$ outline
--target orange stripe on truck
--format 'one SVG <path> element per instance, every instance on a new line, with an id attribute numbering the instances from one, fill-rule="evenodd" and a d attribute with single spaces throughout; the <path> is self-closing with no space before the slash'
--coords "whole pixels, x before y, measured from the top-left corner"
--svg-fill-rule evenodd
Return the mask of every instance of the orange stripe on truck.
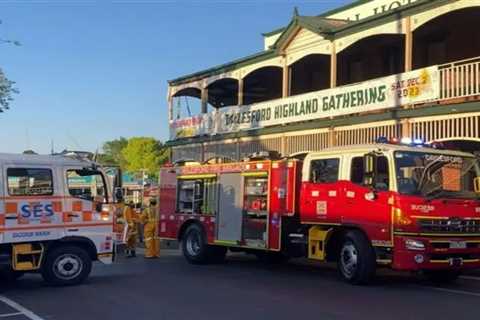
<path id="1" fill-rule="evenodd" d="M 60 201 L 56 201 L 52 202 L 52 208 L 55 213 L 58 213 L 62 211 L 62 202 Z"/>
<path id="2" fill-rule="evenodd" d="M 8 202 L 6 203 L 5 204 L 5 213 L 10 214 L 12 214 L 17 213 L 18 209 L 17 203 L 13 202 Z"/>
<path id="3" fill-rule="evenodd" d="M 93 219 L 93 213 L 90 211 L 83 211 L 83 221 L 92 221 Z"/>
<path id="4" fill-rule="evenodd" d="M 83 211 L 82 210 L 83 208 L 82 201 L 73 201 L 72 206 L 72 211 L 77 212 Z"/>

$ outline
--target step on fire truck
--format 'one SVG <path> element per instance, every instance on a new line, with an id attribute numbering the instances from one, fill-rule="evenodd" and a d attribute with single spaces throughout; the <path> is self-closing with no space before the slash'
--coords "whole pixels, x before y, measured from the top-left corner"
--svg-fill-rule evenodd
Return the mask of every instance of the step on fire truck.
<path id="1" fill-rule="evenodd" d="M 106 264 L 112 263 L 114 250 L 114 236 L 113 231 L 115 220 L 112 190 L 114 190 L 103 170 L 79 152 L 48 156 L 0 154 L 0 269 L 3 273 L 16 278 L 27 272 L 39 272 L 48 283 L 55 285 L 65 285 L 78 284 L 87 278 L 91 270 L 92 261 L 98 260 Z M 117 191 L 116 197 L 122 197 Z"/>
<path id="2" fill-rule="evenodd" d="M 242 162 L 203 164 L 187 162 L 162 168 L 160 174 L 160 213 L 159 230 L 161 239 L 179 239 L 185 258 L 195 264 L 222 261 L 227 250 L 251 252 L 272 262 L 284 260 L 290 257 L 304 257 L 315 260 L 336 262 L 341 275 L 346 281 L 355 284 L 366 284 L 374 277 L 377 266 L 388 266 L 396 270 L 418 271 L 437 280 L 454 280 L 462 270 L 480 267 L 480 169 L 478 160 L 473 154 L 424 147 L 407 141 L 408 145 L 393 144 L 383 138 L 379 144 L 340 147 L 294 155 L 290 158 L 277 160 L 252 158 Z"/>

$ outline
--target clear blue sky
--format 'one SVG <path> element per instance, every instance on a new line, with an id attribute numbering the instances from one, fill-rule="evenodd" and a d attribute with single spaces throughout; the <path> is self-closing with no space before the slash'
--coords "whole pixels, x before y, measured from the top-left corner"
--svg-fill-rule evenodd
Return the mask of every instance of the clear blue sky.
<path id="1" fill-rule="evenodd" d="M 263 47 L 261 33 L 286 25 L 291 18 L 294 6 L 298 6 L 301 15 L 314 15 L 350 2 L 346 0 L 291 1 L 285 0 L 252 0 L 220 1 L 208 0 L 186 1 L 12 1 L 3 0 L 0 4 L 0 37 L 21 41 L 22 47 L 0 45 L 0 66 L 11 80 L 16 81 L 21 93 L 15 97 L 11 110 L 0 115 L 1 152 L 20 152 L 29 148 L 41 153 L 49 153 L 52 138 L 58 151 L 64 148 L 90 150 L 95 151 L 104 141 L 123 136 L 152 136 L 164 141 L 168 139 L 166 96 L 167 80 L 219 64 L 260 51 Z"/>

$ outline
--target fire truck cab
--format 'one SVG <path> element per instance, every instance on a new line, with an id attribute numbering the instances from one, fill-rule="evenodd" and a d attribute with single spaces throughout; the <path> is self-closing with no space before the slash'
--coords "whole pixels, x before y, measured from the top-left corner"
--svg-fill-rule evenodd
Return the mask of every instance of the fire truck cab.
<path id="1" fill-rule="evenodd" d="M 65 285 L 78 284 L 87 278 L 91 270 L 92 261 L 98 260 L 106 264 L 112 263 L 114 250 L 113 234 L 114 216 L 112 188 L 103 169 L 91 161 L 77 154 L 51 155 L 53 156 L 0 154 L 0 267 L 3 272 L 15 278 L 27 272 L 39 272 L 48 283 L 56 285 Z"/>
<path id="2" fill-rule="evenodd" d="M 270 262 L 286 260 L 291 257 L 304 257 L 315 260 L 337 262 L 341 277 L 353 284 L 366 284 L 374 277 L 377 266 L 387 266 L 397 270 L 419 271 L 438 280 L 453 280 L 466 268 L 480 268 L 480 169 L 478 160 L 473 154 L 424 147 L 410 143 L 406 145 L 381 143 L 332 148 L 316 152 L 306 152 L 287 159 L 248 159 L 242 162 L 205 164 L 185 163 L 160 169 L 160 214 L 159 229 L 161 239 L 179 239 L 185 258 L 192 263 L 204 263 L 224 260 L 226 250 L 254 253 Z"/>

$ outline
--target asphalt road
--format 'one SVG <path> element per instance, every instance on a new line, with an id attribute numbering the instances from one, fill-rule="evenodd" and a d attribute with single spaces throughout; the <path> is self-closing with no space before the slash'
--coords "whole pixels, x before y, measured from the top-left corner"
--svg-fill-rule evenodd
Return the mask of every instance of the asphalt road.
<path id="1" fill-rule="evenodd" d="M 128 320 L 153 319 L 158 320 L 169 319 L 207 320 L 300 319 L 432 319 L 478 319 L 480 308 L 480 277 L 470 276 L 448 286 L 439 286 L 411 276 L 382 270 L 374 284 L 367 287 L 353 286 L 343 283 L 332 266 L 316 266 L 295 261 L 281 266 L 265 266 L 252 257 L 241 254 L 231 255 L 225 264 L 219 265 L 196 266 L 187 264 L 177 250 L 164 250 L 161 259 L 145 261 L 141 256 L 134 259 L 121 259 L 113 266 L 95 265 L 91 278 L 85 284 L 74 287 L 55 288 L 46 286 L 38 275 L 29 275 L 10 285 L 2 284 L 0 295 L 0 319 L 15 320 L 63 319 L 68 320 L 105 319 Z"/>

